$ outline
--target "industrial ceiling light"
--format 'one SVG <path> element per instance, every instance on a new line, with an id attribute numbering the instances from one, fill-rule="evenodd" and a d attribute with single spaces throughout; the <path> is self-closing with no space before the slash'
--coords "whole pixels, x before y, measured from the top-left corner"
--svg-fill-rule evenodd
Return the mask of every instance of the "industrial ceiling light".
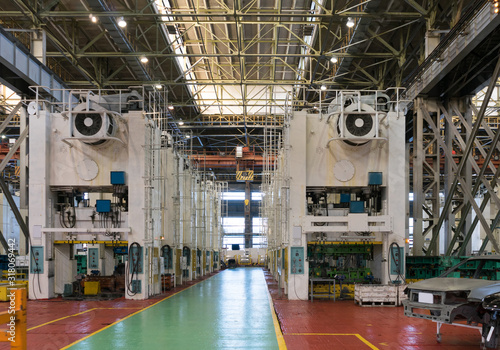
<path id="1" fill-rule="evenodd" d="M 184 123 L 182 119 L 180 119 L 178 123 L 179 127 L 180 126 L 184 125 Z"/>
<path id="2" fill-rule="evenodd" d="M 162 85 L 158 84 L 154 87 L 156 87 L 156 89 L 161 90 L 162 89 Z"/>
<path id="3" fill-rule="evenodd" d="M 89 16 L 91 20 L 91 22 L 96 23 L 97 21 L 97 17 L 93 16 L 95 15 L 90 14 L 90 16 Z"/>
<path id="4" fill-rule="evenodd" d="M 337 63 L 338 62 L 338 58 L 336 56 L 332 56 L 330 60 L 332 63 Z"/>
<path id="5" fill-rule="evenodd" d="M 351 28 L 354 27 L 355 24 L 353 19 L 350 17 L 348 17 L 347 24 L 346 22 L 347 27 Z"/>
<path id="6" fill-rule="evenodd" d="M 118 20 L 118 26 L 122 28 L 125 28 L 127 26 L 127 22 L 125 21 L 123 17 L 120 17 Z"/>
<path id="7" fill-rule="evenodd" d="M 187 140 L 188 139 L 192 137 L 188 134 L 185 136 Z"/>
<path id="8" fill-rule="evenodd" d="M 319 88 L 323 91 L 324 91 L 328 88 L 324 85 L 323 85 Z"/>
<path id="9" fill-rule="evenodd" d="M 170 110 L 174 110 L 174 106 L 173 105 L 169 105 L 168 108 Z"/>
<path id="10" fill-rule="evenodd" d="M 147 63 L 148 62 L 148 58 L 144 56 L 143 55 L 140 59 L 141 62 L 143 63 Z"/>

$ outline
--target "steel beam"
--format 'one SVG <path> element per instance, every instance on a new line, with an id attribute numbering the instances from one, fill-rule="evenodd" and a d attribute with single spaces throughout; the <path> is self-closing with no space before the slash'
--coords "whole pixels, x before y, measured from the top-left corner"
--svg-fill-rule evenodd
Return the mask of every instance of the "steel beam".
<path id="1" fill-rule="evenodd" d="M 405 94 L 406 99 L 411 100 L 415 99 L 420 94 L 425 94 L 430 92 L 439 82 L 448 73 L 464 58 L 469 54 L 496 28 L 500 25 L 500 17 L 491 10 L 491 4 L 488 2 L 477 2 L 477 6 L 484 6 L 474 17 L 469 19 L 460 26 L 455 26 L 447 36 L 445 41 L 442 41 L 438 47 L 426 59 L 416 74 L 410 78 Z"/>
<path id="2" fill-rule="evenodd" d="M 13 212 L 17 222 L 27 241 L 29 240 L 30 236 L 29 230 L 11 194 L 9 190 L 8 186 L 3 179 L 3 178 L 0 177 L 0 188 L 8 202 L 10 207 Z"/>
<path id="3" fill-rule="evenodd" d="M 0 243 L 4 249 L 5 253 L 6 255 L 8 251 L 9 253 L 9 247 L 1 230 L 0 231 Z"/>
<path id="4" fill-rule="evenodd" d="M 218 9 L 204 9 L 200 8 L 192 11 L 187 11 L 183 9 L 174 9 L 167 15 L 175 20 L 167 20 L 163 22 L 168 23 L 206 23 L 210 22 L 215 23 L 225 23 L 229 21 L 225 20 L 216 20 L 217 17 L 224 18 L 252 18 L 252 23 L 257 22 L 254 17 L 261 17 L 264 23 L 266 18 L 278 18 L 272 22 L 280 23 L 279 19 L 291 17 L 305 19 L 312 19 L 308 21 L 303 20 L 305 24 L 314 24 L 316 18 L 329 18 L 333 15 L 344 21 L 349 17 L 360 17 L 377 19 L 386 18 L 384 19 L 393 18 L 409 19 L 421 18 L 424 16 L 417 12 L 398 12 L 394 11 L 386 12 L 372 12 L 342 11 L 342 13 L 332 13 L 328 11 L 324 13 L 319 13 L 313 12 L 308 9 L 300 10 L 293 9 L 288 11 L 283 9 L 279 14 L 273 9 L 269 10 L 263 9 L 254 9 L 245 13 L 238 11 L 237 15 L 233 8 L 226 11 Z M 110 11 L 99 13 L 88 11 L 46 11 L 37 14 L 40 19 L 49 18 L 80 18 L 88 20 L 91 14 L 98 18 L 108 16 L 141 19 L 147 20 L 153 18 L 161 19 L 166 14 L 154 13 L 148 13 L 129 11 Z M 2 15 L 8 17 L 26 17 L 26 13 L 22 11 L 2 11 Z M 290 23 L 296 23 L 296 21 L 290 21 Z M 202 17 L 209 17 L 207 20 Z"/>

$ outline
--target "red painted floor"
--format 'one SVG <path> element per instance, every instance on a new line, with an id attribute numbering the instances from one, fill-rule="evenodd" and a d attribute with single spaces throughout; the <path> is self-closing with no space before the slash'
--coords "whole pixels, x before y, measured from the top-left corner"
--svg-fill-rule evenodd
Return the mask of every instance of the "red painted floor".
<path id="1" fill-rule="evenodd" d="M 397 349 L 421 349 L 425 350 L 444 349 L 464 350 L 469 349 L 480 349 L 480 333 L 476 330 L 446 325 L 442 327 L 442 343 L 436 343 L 436 324 L 429 321 L 410 318 L 404 316 L 402 307 L 359 307 L 351 301 L 338 301 L 316 300 L 312 303 L 308 301 L 289 301 L 279 291 L 276 283 L 266 271 L 266 279 L 288 350 L 351 349 L 378 349 L 382 350 Z M 28 349 L 45 350 L 59 349 L 166 297 L 189 287 L 191 283 L 151 299 L 143 301 L 130 301 L 122 298 L 111 301 L 65 301 L 61 299 L 46 301 L 28 301 Z M 9 349 L 10 344 L 0 343 L 0 350 Z M 7 309 L 8 303 L 0 303 L 0 312 Z"/>
<path id="2" fill-rule="evenodd" d="M 266 278 L 288 350 L 365 349 L 399 349 L 411 350 L 418 349 L 430 350 L 437 349 L 452 349 L 456 350 L 475 349 L 480 349 L 481 336 L 478 330 L 446 325 L 441 327 L 442 343 L 437 343 L 436 338 L 436 324 L 430 321 L 405 317 L 402 307 L 360 307 L 350 300 L 332 302 L 332 300 L 294 301 L 286 300 L 284 296 L 280 295 L 276 283 L 268 273 Z"/>

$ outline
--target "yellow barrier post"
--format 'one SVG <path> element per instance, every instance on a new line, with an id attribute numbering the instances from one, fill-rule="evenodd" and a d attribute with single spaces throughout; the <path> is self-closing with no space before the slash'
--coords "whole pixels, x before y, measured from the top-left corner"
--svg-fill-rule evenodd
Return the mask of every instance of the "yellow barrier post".
<path id="1" fill-rule="evenodd" d="M 20 350 L 27 350 L 27 329 L 26 325 L 27 311 L 26 313 L 27 305 L 27 294 L 25 288 L 17 288 L 11 290 L 9 294 L 9 303 L 10 303 L 8 311 L 0 313 L 0 324 L 7 324 L 7 330 L 0 331 L 0 342 L 10 342 L 11 346 L 11 349 Z"/>

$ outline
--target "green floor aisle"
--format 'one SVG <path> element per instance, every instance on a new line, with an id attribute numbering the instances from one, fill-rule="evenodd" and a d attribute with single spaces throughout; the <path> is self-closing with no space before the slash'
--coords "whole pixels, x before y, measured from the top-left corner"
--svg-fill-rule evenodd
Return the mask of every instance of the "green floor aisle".
<path id="1" fill-rule="evenodd" d="M 75 344 L 68 349 L 128 349 L 141 350 L 164 349 L 194 350 L 205 349 L 279 349 L 272 316 L 264 274 L 261 268 L 238 268 L 226 270 L 179 293 L 157 304 Z"/>

